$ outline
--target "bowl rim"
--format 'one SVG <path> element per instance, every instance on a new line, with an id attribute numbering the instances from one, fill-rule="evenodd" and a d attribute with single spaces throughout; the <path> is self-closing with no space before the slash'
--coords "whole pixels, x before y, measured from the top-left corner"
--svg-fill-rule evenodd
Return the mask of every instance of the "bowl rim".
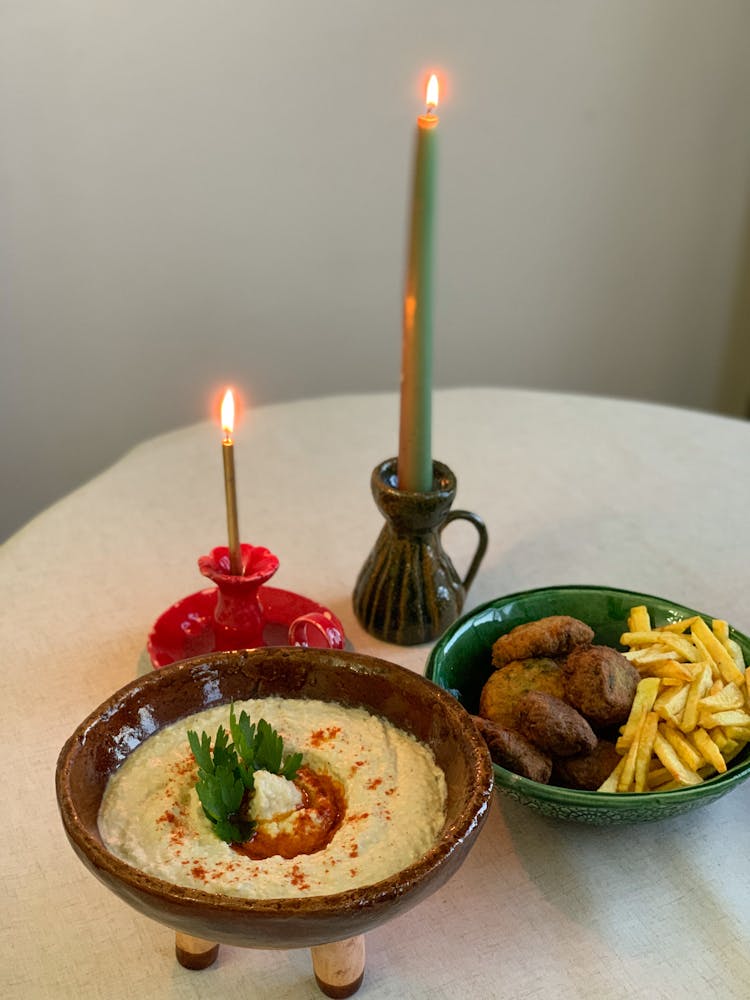
<path id="1" fill-rule="evenodd" d="M 602 792 L 595 790 L 574 789 L 559 785 L 543 784 L 517 774 L 493 762 L 496 787 L 518 791 L 526 797 L 569 807 L 581 807 L 589 810 L 638 807 L 678 804 L 686 799 L 694 800 L 704 795 L 708 798 L 713 790 L 724 792 L 747 777 L 750 772 L 750 751 L 746 759 L 728 767 L 726 772 L 712 776 L 699 784 L 658 792 Z M 461 631 L 475 618 L 494 608 L 513 600 L 547 593 L 586 592 L 615 594 L 639 599 L 641 603 L 652 601 L 668 604 L 685 616 L 697 615 L 705 619 L 716 617 L 682 604 L 669 598 L 630 589 L 599 584 L 561 584 L 526 589 L 499 596 L 482 603 L 456 620 L 440 637 L 430 652 L 425 670 L 425 676 L 432 681 L 437 667 L 437 662 L 455 634 Z M 729 624 L 730 637 L 739 637 L 750 650 L 750 638 Z"/>
<path id="2" fill-rule="evenodd" d="M 488 815 L 494 781 L 492 765 L 485 743 L 472 724 L 468 712 L 442 687 L 414 671 L 378 657 L 352 651 L 309 648 L 304 651 L 306 657 L 326 661 L 333 659 L 349 663 L 351 669 L 369 668 L 373 672 L 401 678 L 430 692 L 430 696 L 453 714 L 457 705 L 467 717 L 464 735 L 468 744 L 467 753 L 474 765 L 475 785 L 459 813 L 450 824 L 443 827 L 438 841 L 412 863 L 380 881 L 330 894 L 260 898 L 225 895 L 181 885 L 143 871 L 109 851 L 100 837 L 92 835 L 78 812 L 68 779 L 69 766 L 85 741 L 87 735 L 102 717 L 115 711 L 116 707 L 139 692 L 167 685 L 175 675 L 197 671 L 216 661 L 238 657 L 259 658 L 270 651 L 269 646 L 252 649 L 205 654 L 176 662 L 133 679 L 115 691 L 80 723 L 62 747 L 57 760 L 55 777 L 58 805 L 66 833 L 76 851 L 85 855 L 98 871 L 111 873 L 120 882 L 139 894 L 205 908 L 224 915 L 240 915 L 257 917 L 302 915 L 335 916 L 343 909 L 365 909 L 405 895 L 413 887 L 423 882 L 451 856 L 456 845 L 478 831 Z M 293 647 L 274 647 L 274 652 L 301 652 Z M 211 703 L 211 708 L 231 703 L 228 699 Z M 189 717 L 190 713 L 171 720 Z"/>

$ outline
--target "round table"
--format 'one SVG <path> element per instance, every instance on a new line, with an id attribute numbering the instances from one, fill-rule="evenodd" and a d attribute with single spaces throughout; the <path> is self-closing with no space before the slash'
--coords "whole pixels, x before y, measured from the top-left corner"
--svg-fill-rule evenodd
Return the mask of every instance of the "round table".
<path id="1" fill-rule="evenodd" d="M 199 974 L 174 963 L 174 933 L 141 917 L 95 881 L 72 854 L 57 813 L 53 783 L 57 753 L 76 725 L 111 693 L 148 666 L 144 647 L 151 624 L 169 604 L 205 586 L 196 559 L 226 541 L 220 429 L 209 421 L 152 439 L 30 522 L 1 548 L 3 676 L 2 743 L 6 847 L 2 855 L 3 914 L 0 995 L 12 997 L 256 997 L 318 998 L 306 951 L 249 951 L 223 946 L 218 964 Z M 610 829 L 559 823 L 499 797 L 471 855 L 456 876 L 426 902 L 368 935 L 368 966 L 361 998 L 610 998 L 747 997 L 750 992 L 750 855 L 746 848 L 750 782 L 703 810 L 656 824 Z M 604 584 L 657 594 L 727 619 L 742 632 L 750 632 L 749 571 L 750 423 L 704 413 L 602 398 L 494 388 L 438 390 L 434 397 L 433 453 L 458 476 L 456 506 L 480 513 L 489 528 L 490 545 L 466 607 L 529 587 L 568 583 Z M 329 397 L 269 406 L 248 412 L 235 434 L 240 537 L 277 553 L 281 564 L 273 584 L 315 599 L 341 618 L 352 647 L 423 672 L 429 646 L 402 647 L 379 642 L 358 627 L 350 599 L 357 574 L 383 524 L 368 486 L 372 468 L 396 451 L 398 399 L 391 393 Z M 476 541 L 471 526 L 457 522 L 446 529 L 443 540 L 459 571 L 466 566 Z"/>

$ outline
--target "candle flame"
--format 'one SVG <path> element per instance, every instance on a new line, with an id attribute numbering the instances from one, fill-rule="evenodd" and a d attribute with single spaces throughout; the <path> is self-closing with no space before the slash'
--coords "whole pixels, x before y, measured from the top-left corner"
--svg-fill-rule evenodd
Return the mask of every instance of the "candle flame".
<path id="1" fill-rule="evenodd" d="M 232 436 L 234 430 L 235 412 L 235 406 L 234 397 L 231 389 L 227 389 L 224 395 L 221 406 L 221 422 L 225 441 L 231 442 Z"/>
<path id="2" fill-rule="evenodd" d="M 412 294 L 406 294 L 404 301 L 404 328 L 409 331 L 413 331 L 416 312 L 417 302 L 416 297 Z"/>
<path id="3" fill-rule="evenodd" d="M 432 74 L 429 79 L 426 90 L 426 101 L 427 111 L 430 112 L 434 111 L 437 107 L 439 102 L 439 84 L 436 74 Z"/>

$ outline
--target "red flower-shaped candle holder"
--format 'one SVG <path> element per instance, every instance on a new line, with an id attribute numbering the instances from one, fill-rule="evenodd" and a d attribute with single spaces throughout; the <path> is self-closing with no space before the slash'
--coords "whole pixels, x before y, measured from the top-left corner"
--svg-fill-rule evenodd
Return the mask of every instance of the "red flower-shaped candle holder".
<path id="1" fill-rule="evenodd" d="M 233 575 L 230 570 L 229 549 L 225 546 L 215 547 L 209 554 L 199 557 L 198 564 L 201 573 L 217 585 L 218 592 L 214 614 L 217 649 L 252 648 L 263 644 L 264 616 L 259 590 L 275 573 L 279 566 L 279 559 L 265 547 L 241 544 L 242 575 Z"/>
<path id="2" fill-rule="evenodd" d="M 169 607 L 156 621 L 149 636 L 147 648 L 154 667 L 159 668 L 177 660 L 212 652 L 280 645 L 344 648 L 345 638 L 342 624 L 330 610 L 303 596 L 265 585 L 279 567 L 279 559 L 265 547 L 241 544 L 242 574 L 231 574 L 229 550 L 226 546 L 217 547 L 198 559 L 199 570 L 216 585 L 186 597 Z"/>

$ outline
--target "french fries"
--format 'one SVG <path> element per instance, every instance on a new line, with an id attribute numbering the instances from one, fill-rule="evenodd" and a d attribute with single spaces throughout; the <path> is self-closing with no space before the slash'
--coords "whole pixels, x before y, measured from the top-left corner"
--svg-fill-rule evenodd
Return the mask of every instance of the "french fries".
<path id="1" fill-rule="evenodd" d="M 660 685 L 659 677 L 652 677 L 640 682 L 637 688 L 628 720 L 622 728 L 620 737 L 617 742 L 616 747 L 620 752 L 626 752 L 632 745 L 640 729 L 642 719 L 652 710 Z"/>
<path id="2" fill-rule="evenodd" d="M 643 720 L 639 733 L 634 774 L 634 792 L 642 792 L 647 789 L 647 785 L 651 761 L 653 755 L 658 729 L 659 718 L 656 712 L 650 711 Z"/>
<path id="3" fill-rule="evenodd" d="M 710 626 L 698 615 L 656 627 L 645 605 L 631 608 L 621 643 L 629 649 L 624 653 L 641 675 L 628 719 L 621 727 L 616 747 L 622 759 L 598 790 L 613 792 L 645 792 L 692 786 L 727 770 L 728 763 L 750 742 L 750 674 L 739 645 L 730 636 L 728 622 L 715 618 Z"/>

